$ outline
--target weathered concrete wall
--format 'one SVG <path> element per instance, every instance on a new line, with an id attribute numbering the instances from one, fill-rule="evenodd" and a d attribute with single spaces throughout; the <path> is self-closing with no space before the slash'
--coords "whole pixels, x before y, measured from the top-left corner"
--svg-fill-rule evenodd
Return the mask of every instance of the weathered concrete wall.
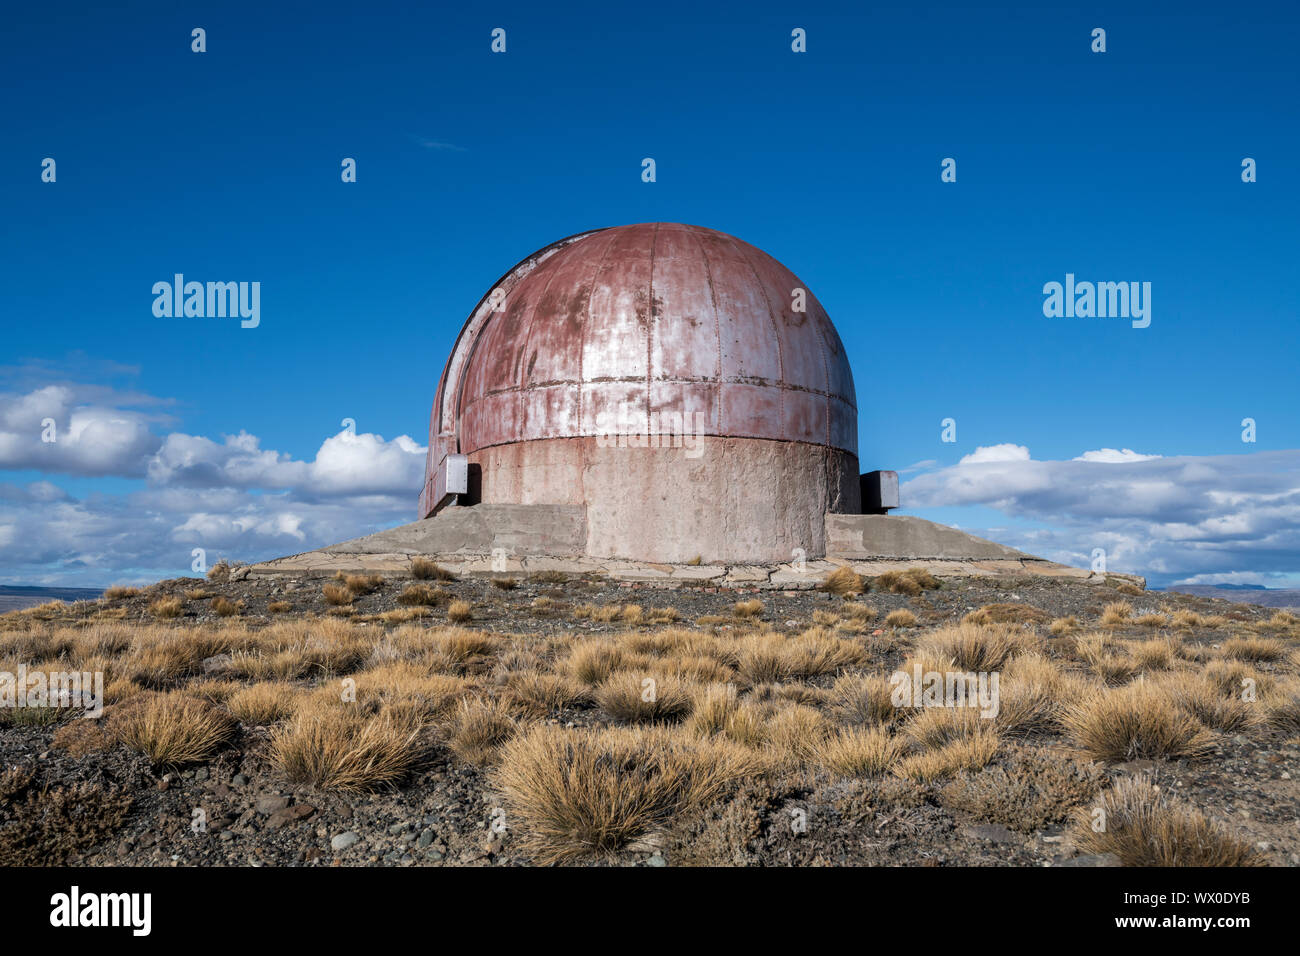
<path id="1" fill-rule="evenodd" d="M 789 561 L 798 547 L 811 559 L 825 554 L 825 512 L 859 510 L 858 462 L 854 454 L 808 443 L 705 436 L 694 440 L 699 457 L 690 457 L 686 448 L 601 447 L 595 437 L 524 442 L 482 449 L 468 457 L 482 468 L 482 501 L 587 505 L 587 555 L 682 564 L 699 556 L 705 562 L 760 564 Z"/>
<path id="2" fill-rule="evenodd" d="M 892 559 L 987 560 L 1034 558 L 1027 554 L 967 533 L 913 516 L 893 515 L 825 514 L 827 557 L 851 560 Z"/>
<path id="3" fill-rule="evenodd" d="M 437 516 L 329 546 L 319 550 L 277 559 L 256 566 L 264 572 L 301 570 L 320 571 L 364 567 L 376 570 L 406 570 L 413 555 L 455 556 L 460 555 L 487 556 L 500 547 L 510 556 L 542 556 L 581 557 L 586 544 L 585 508 L 575 506 L 544 505 L 488 504 L 474 507 L 446 509 Z M 354 559 L 359 555 L 367 556 L 363 563 Z"/>

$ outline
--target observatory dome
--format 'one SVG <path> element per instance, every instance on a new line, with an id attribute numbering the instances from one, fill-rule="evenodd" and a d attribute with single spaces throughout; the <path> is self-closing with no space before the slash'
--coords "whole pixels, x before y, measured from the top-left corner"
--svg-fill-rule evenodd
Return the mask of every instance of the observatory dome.
<path id="1" fill-rule="evenodd" d="M 585 505 L 589 554 L 666 561 L 789 561 L 796 548 L 813 557 L 824 552 L 824 515 L 829 511 L 858 512 L 857 412 L 852 374 L 841 340 L 820 302 L 792 272 L 758 248 L 713 229 L 665 222 L 598 229 L 553 243 L 519 263 L 488 291 L 465 323 L 439 384 L 431 418 L 429 456 L 419 515 L 424 518 L 445 506 L 490 502 Z M 446 491 L 447 456 L 465 455 L 472 475 L 470 492 L 453 497 Z"/>

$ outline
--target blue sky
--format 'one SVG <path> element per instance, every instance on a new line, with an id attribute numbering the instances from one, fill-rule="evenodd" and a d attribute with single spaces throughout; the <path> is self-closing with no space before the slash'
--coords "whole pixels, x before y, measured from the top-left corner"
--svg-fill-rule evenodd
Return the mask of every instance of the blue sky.
<path id="1" fill-rule="evenodd" d="M 781 260 L 813 289 L 838 326 L 856 372 L 863 467 L 904 469 L 915 511 L 1077 564 L 1101 540 L 1114 568 L 1174 580 L 1300 584 L 1300 493 L 1296 383 L 1299 192 L 1295 5 L 911 5 L 847 11 L 790 4 L 506 5 L 470 10 L 444 5 L 131 4 L 14 7 L 0 41 L 5 136 L 0 155 L 5 332 L 0 377 L 0 582 L 100 584 L 188 572 L 190 544 L 246 559 L 299 550 L 413 517 L 419 476 L 404 490 L 414 449 L 393 444 L 403 434 L 422 447 L 440 367 L 469 309 L 503 271 L 550 240 L 598 226 L 656 220 L 701 224 L 740 236 Z M 262 323 L 154 317 L 150 287 L 178 272 L 198 280 L 260 280 Z M 1082 279 L 1152 283 L 1152 323 L 1043 317 L 1043 283 Z M 110 451 L 54 459 L 25 447 L 42 403 L 67 419 L 118 421 Z M 347 417 L 370 444 L 346 457 L 355 481 L 329 481 L 321 456 Z M 1161 459 L 1067 464 L 1106 447 Z M 1143 511 L 1116 485 L 1166 488 Z M 1072 494 L 1025 491 L 1023 468 Z M 340 182 L 341 158 L 357 159 L 358 182 Z M 507 30 L 507 53 L 489 52 L 492 28 Z M 940 182 L 942 158 L 957 159 L 957 183 Z M 207 53 L 191 53 L 191 28 L 207 30 Z M 792 28 L 807 30 L 807 53 L 790 51 Z M 1258 182 L 1241 182 L 1242 158 L 1257 160 Z M 1090 52 L 1092 28 L 1106 29 L 1107 52 Z M 42 158 L 57 160 L 57 182 L 41 182 Z M 657 182 L 641 182 L 642 158 L 656 159 Z M 945 417 L 957 419 L 957 442 L 939 440 Z M 1257 442 L 1241 442 L 1244 417 L 1257 420 Z M 245 433 L 237 457 L 222 438 Z M 196 455 L 218 479 L 198 480 Z"/>

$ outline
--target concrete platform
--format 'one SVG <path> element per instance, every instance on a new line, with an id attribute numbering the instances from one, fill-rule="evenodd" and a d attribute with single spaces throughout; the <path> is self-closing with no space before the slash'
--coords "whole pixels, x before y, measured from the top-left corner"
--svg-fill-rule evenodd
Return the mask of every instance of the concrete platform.
<path id="1" fill-rule="evenodd" d="M 1097 584 L 1118 576 L 1144 587 L 1142 578 L 1128 575 L 1101 574 L 1056 563 L 919 518 L 904 516 L 827 514 L 828 555 L 798 564 L 670 564 L 588 556 L 586 512 L 580 506 L 482 504 L 446 509 L 434 517 L 312 551 L 252 565 L 245 570 L 250 576 L 305 575 L 329 576 L 337 572 L 408 573 L 414 557 L 430 557 L 457 575 L 531 574 L 550 570 L 577 576 L 598 575 L 638 585 L 662 587 L 699 586 L 796 590 L 818 588 L 835 569 L 845 566 L 869 578 L 894 569 L 923 568 L 938 577 L 1038 575 Z"/>

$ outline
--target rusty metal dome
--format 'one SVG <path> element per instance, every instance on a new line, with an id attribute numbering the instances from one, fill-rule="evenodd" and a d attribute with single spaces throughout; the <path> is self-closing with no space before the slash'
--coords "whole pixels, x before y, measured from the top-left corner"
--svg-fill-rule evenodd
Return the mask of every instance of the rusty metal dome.
<path id="1" fill-rule="evenodd" d="M 856 454 L 856 400 L 851 370 L 841 340 L 821 304 L 794 274 L 760 249 L 715 229 L 671 223 L 648 223 L 600 229 L 564 239 L 530 256 L 505 275 L 481 301 L 465 325 L 445 369 L 431 416 L 429 467 L 420 513 L 425 515 L 434 471 L 446 454 L 468 454 L 502 444 L 596 436 L 602 413 L 680 413 L 703 424 L 703 435 L 807 443 Z"/>

